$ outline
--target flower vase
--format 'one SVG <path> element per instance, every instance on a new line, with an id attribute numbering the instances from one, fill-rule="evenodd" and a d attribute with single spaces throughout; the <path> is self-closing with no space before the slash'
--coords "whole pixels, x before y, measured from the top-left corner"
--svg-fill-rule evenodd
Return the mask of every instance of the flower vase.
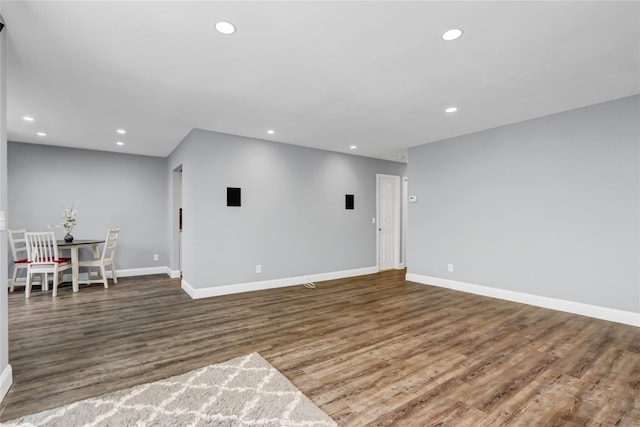
<path id="1" fill-rule="evenodd" d="M 70 233 L 67 233 L 64 237 L 64 241 L 67 242 L 72 242 L 74 238 Z"/>

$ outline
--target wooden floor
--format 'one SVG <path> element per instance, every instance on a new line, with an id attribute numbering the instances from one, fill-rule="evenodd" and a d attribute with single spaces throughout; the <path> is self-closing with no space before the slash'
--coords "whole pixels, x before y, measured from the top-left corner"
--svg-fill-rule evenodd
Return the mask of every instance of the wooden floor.
<path id="1" fill-rule="evenodd" d="M 9 295 L 10 362 L 13 368 L 14 385 L 2 403 L 0 419 L 6 421 L 19 416 L 185 372 L 250 352 L 258 352 L 341 425 L 462 426 L 516 425 L 521 426 L 640 426 L 640 328 L 407 282 L 402 272 L 394 272 L 319 283 L 315 290 L 299 286 L 191 301 L 181 289 L 178 280 L 160 276 L 125 278 L 107 290 L 96 284 L 72 295 L 70 288 L 62 288 L 54 301 L 50 294 L 36 292 L 28 302 L 21 291 Z"/>

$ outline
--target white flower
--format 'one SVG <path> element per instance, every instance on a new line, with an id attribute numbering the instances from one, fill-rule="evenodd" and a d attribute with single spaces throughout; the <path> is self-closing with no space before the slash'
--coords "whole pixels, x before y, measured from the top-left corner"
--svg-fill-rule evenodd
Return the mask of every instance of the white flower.
<path id="1" fill-rule="evenodd" d="M 74 210 L 72 206 L 71 209 L 64 209 L 63 212 L 63 220 L 62 225 L 68 235 L 72 230 L 73 228 L 76 224 L 76 218 L 77 210 Z"/>

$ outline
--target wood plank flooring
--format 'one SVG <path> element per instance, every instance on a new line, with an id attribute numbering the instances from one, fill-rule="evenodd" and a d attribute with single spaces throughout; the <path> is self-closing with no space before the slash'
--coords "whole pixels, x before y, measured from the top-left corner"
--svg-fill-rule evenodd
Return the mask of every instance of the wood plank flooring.
<path id="1" fill-rule="evenodd" d="M 318 283 L 316 290 L 298 286 L 197 300 L 192 300 L 180 289 L 179 280 L 160 276 L 123 278 L 108 290 L 94 284 L 73 295 L 69 287 L 61 288 L 56 300 L 48 293 L 36 293 L 27 301 L 21 291 L 9 295 L 10 360 L 15 383 L 0 407 L 2 421 L 86 398 L 175 375 L 256 350 L 342 426 L 385 425 L 418 426 L 640 426 L 640 328 L 638 328 L 404 281 L 404 272 L 390 271 L 368 276 Z"/>

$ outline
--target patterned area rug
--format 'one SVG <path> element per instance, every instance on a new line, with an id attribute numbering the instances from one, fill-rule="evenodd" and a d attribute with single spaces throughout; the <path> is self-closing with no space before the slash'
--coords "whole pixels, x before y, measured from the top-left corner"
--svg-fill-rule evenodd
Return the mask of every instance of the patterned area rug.
<path id="1" fill-rule="evenodd" d="M 58 426 L 62 427 L 85 426 L 288 426 L 336 426 L 335 422 L 315 405 L 278 371 L 274 368 L 256 352 L 221 363 L 208 366 L 185 374 L 88 399 L 11 421 L 5 426 Z"/>

